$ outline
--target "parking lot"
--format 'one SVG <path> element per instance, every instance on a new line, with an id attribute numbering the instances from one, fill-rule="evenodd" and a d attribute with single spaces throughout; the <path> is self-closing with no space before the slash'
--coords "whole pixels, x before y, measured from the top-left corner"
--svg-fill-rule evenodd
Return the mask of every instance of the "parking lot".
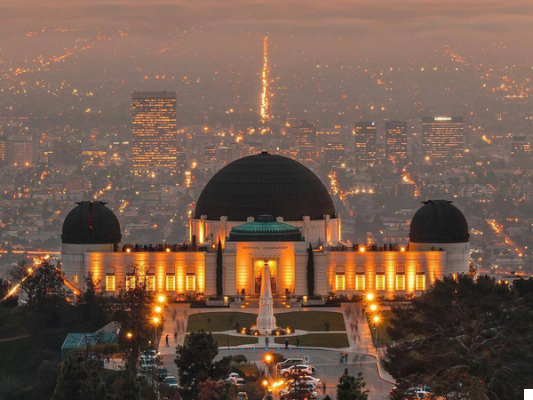
<path id="1" fill-rule="evenodd" d="M 336 399 L 336 386 L 340 377 L 343 373 L 346 367 L 350 375 L 356 376 L 359 371 L 363 373 L 367 386 L 370 391 L 369 396 L 369 400 L 382 400 L 387 399 L 392 384 L 382 380 L 379 375 L 375 359 L 369 356 L 352 353 L 348 353 L 349 355 L 347 363 L 340 363 L 340 351 L 300 349 L 287 350 L 283 349 L 272 348 L 267 351 L 264 349 L 256 349 L 256 350 L 244 348 L 245 349 L 223 350 L 219 350 L 218 359 L 224 356 L 242 354 L 251 362 L 256 362 L 259 368 L 264 368 L 263 358 L 266 352 L 282 354 L 286 358 L 302 358 L 309 355 L 310 364 L 316 367 L 317 372 L 316 374 L 322 381 L 325 387 L 320 389 L 320 398 L 328 394 L 332 399 Z M 177 370 L 173 361 L 175 357 L 174 355 L 166 355 L 162 357 L 165 365 L 173 375 L 177 376 Z"/>

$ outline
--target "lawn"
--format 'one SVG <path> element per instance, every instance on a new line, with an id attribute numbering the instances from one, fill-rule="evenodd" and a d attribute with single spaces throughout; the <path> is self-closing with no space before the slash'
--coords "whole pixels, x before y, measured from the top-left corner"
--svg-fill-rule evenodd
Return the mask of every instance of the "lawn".
<path id="1" fill-rule="evenodd" d="M 387 332 L 388 327 L 391 325 L 391 320 L 394 315 L 392 311 L 388 310 L 379 311 L 380 321 L 377 325 L 377 342 L 378 346 L 383 346 L 389 344 L 393 344 Z M 367 318 L 374 343 L 376 343 L 376 329 L 374 329 L 373 314 L 367 313 Z"/>
<path id="2" fill-rule="evenodd" d="M 248 327 L 256 323 L 257 316 L 253 314 L 237 312 L 210 312 L 208 313 L 203 313 L 193 314 L 189 316 L 187 328 L 187 332 L 194 332 L 202 329 L 209 332 L 221 332 L 235 329 L 238 321 L 241 327 Z"/>
<path id="3" fill-rule="evenodd" d="M 349 343 L 347 335 L 343 333 L 330 333 L 318 334 L 308 334 L 299 336 L 300 340 L 299 345 L 307 347 L 318 347 L 341 348 L 349 347 Z M 290 345 L 296 345 L 296 336 L 288 337 Z M 286 338 L 282 337 L 278 337 L 280 338 L 275 338 L 275 342 L 280 344 L 284 344 Z"/>
<path id="4" fill-rule="evenodd" d="M 251 336 L 241 337 L 237 336 L 233 336 L 221 334 L 214 334 L 213 337 L 218 343 L 220 347 L 226 347 L 229 343 L 229 346 L 237 346 L 247 344 L 256 344 L 258 341 L 256 337 Z"/>
<path id="5" fill-rule="evenodd" d="M 346 329 L 342 313 L 326 311 L 297 311 L 295 312 L 281 313 L 275 315 L 278 326 L 283 327 L 289 326 L 295 329 L 299 329 L 309 331 L 325 331 L 325 324 L 328 320 L 330 324 L 330 331 L 345 331 Z"/>
<path id="6" fill-rule="evenodd" d="M 255 344 L 258 342 L 256 337 L 252 336 L 234 336 L 222 334 L 213 334 L 213 339 L 217 342 L 219 347 L 233 346 L 237 346 L 247 344 Z M 189 335 L 186 335 L 184 344 L 187 340 Z"/>

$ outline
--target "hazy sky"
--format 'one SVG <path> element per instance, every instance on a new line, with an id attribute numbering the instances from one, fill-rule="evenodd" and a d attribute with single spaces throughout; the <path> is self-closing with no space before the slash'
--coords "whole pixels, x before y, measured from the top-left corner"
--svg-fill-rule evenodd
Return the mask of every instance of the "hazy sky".
<path id="1" fill-rule="evenodd" d="M 527 41 L 533 36 L 533 0 L 502 0 L 498 1 L 478 0 L 381 0 L 364 1 L 356 0 L 277 0 L 265 1 L 221 0 L 127 1 L 25 0 L 2 0 L 0 8 L 0 18 L 3 26 L 19 23 L 23 16 L 27 23 L 32 22 L 54 22 L 111 25 L 136 24 L 140 27 L 148 25 L 154 28 L 161 24 L 171 24 L 187 27 L 196 26 L 220 28 L 242 29 L 247 31 L 294 32 L 365 33 L 378 35 L 385 34 L 445 36 L 449 35 L 453 38 L 461 36 L 467 41 L 471 35 L 475 38 Z"/>

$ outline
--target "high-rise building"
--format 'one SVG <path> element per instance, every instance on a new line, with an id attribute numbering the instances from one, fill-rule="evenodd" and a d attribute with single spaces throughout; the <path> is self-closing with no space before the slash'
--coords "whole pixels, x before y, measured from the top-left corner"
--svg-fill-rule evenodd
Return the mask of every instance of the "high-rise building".
<path id="1" fill-rule="evenodd" d="M 354 134 L 355 138 L 355 162 L 356 166 L 373 166 L 376 161 L 376 126 L 374 122 L 362 121 L 355 124 Z"/>
<path id="2" fill-rule="evenodd" d="M 0 137 L 0 165 L 5 165 L 7 162 L 7 145 L 5 137 L 1 136 Z"/>
<path id="3" fill-rule="evenodd" d="M 37 164 L 39 156 L 38 155 L 37 141 L 34 140 L 32 136 L 28 135 L 20 134 L 8 137 L 7 146 L 7 158 L 9 166 L 22 167 L 35 167 Z"/>
<path id="4" fill-rule="evenodd" d="M 133 168 L 135 172 L 150 171 L 157 169 L 164 169 L 175 170 L 177 157 L 177 129 L 176 110 L 177 100 L 175 92 L 133 92 L 132 97 L 132 156 Z"/>
<path id="5" fill-rule="evenodd" d="M 425 162 L 439 166 L 456 163 L 461 161 L 463 157 L 464 145 L 464 126 L 462 117 L 444 117 L 424 117 L 421 119 L 422 127 L 422 153 Z"/>
<path id="6" fill-rule="evenodd" d="M 314 125 L 306 120 L 302 120 L 299 126 L 290 127 L 290 137 L 292 138 L 293 148 L 296 153 L 296 160 L 306 163 L 316 163 L 317 152 L 316 133 L 316 129 Z"/>
<path id="7" fill-rule="evenodd" d="M 531 165 L 531 150 L 530 143 L 525 135 L 514 135 L 511 142 L 510 161 L 514 166 L 527 167 Z"/>
<path id="8" fill-rule="evenodd" d="M 344 143 L 338 140 L 327 141 L 324 145 L 324 153 L 325 161 L 328 166 L 332 168 L 338 168 L 342 167 L 345 162 L 345 147 Z"/>
<path id="9" fill-rule="evenodd" d="M 385 145 L 386 153 L 386 158 L 388 162 L 394 165 L 404 166 L 406 164 L 407 152 L 407 123 L 400 121 L 388 121 L 386 124 L 386 141 Z"/>

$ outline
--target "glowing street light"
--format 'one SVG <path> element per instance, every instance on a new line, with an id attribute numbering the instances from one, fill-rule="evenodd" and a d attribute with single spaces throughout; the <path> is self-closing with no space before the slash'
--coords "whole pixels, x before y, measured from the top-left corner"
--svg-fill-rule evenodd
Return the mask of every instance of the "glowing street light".
<path id="1" fill-rule="evenodd" d="M 154 324 L 158 324 L 160 321 L 159 317 L 153 317 L 152 321 Z"/>
<path id="2" fill-rule="evenodd" d="M 156 306 L 154 309 L 154 310 L 156 313 L 160 313 L 162 312 L 162 308 L 160 306 Z"/>
<path id="3" fill-rule="evenodd" d="M 267 381 L 266 379 L 262 381 L 262 385 L 263 387 L 267 387 L 268 385 L 268 379 Z"/>
<path id="4" fill-rule="evenodd" d="M 370 310 L 372 311 L 376 311 L 377 309 L 377 305 L 375 304 L 371 304 L 370 306 Z"/>
<path id="5" fill-rule="evenodd" d="M 130 332 L 129 331 L 126 335 L 127 339 L 131 339 L 133 336 L 134 335 Z"/>
<path id="6" fill-rule="evenodd" d="M 166 299 L 167 298 L 163 295 L 159 295 L 157 300 L 158 300 L 159 303 L 165 303 Z"/>
<path id="7" fill-rule="evenodd" d="M 375 324 L 379 323 L 380 321 L 380 317 L 376 315 L 376 316 L 373 317 L 373 320 Z"/>
<path id="8" fill-rule="evenodd" d="M 374 300 L 374 296 L 375 297 L 373 293 L 367 293 L 366 297 L 367 301 L 370 301 Z"/>

